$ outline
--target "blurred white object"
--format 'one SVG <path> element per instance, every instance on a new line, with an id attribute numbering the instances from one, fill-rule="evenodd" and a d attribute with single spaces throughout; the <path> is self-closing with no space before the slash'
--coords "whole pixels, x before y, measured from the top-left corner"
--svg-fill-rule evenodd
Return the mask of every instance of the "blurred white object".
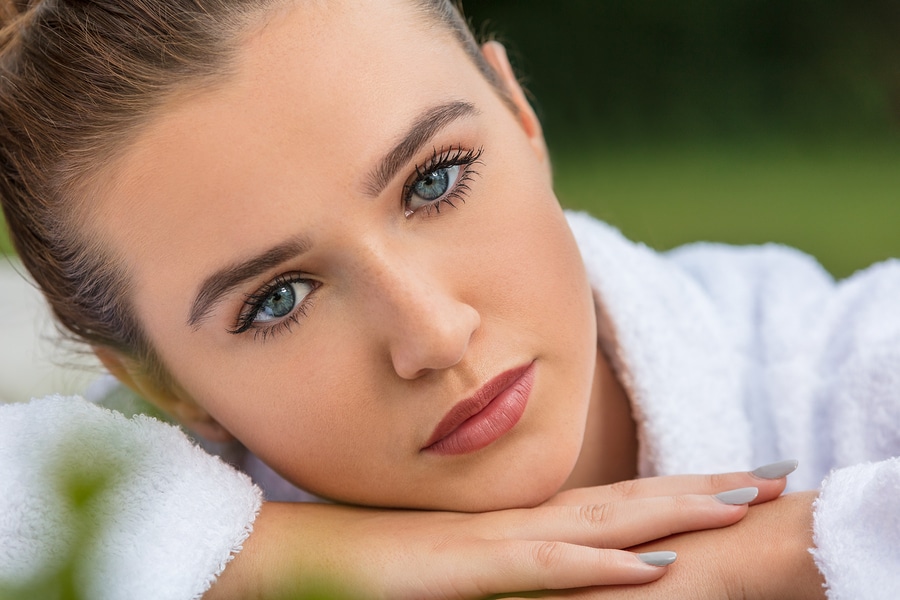
<path id="1" fill-rule="evenodd" d="M 0 402 L 20 402 L 54 393 L 69 394 L 81 394 L 90 382 L 96 379 L 103 371 L 96 360 L 72 351 L 71 344 L 63 344 L 43 297 L 30 280 L 25 278 L 25 269 L 14 259 L 0 256 Z"/>

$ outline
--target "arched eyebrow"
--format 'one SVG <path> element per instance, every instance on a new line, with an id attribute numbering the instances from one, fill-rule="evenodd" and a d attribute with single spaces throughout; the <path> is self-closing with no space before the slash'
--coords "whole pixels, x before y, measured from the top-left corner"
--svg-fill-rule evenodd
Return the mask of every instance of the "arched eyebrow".
<path id="1" fill-rule="evenodd" d="M 413 156 L 441 130 L 459 119 L 478 115 L 479 112 L 473 104 L 465 101 L 451 101 L 429 108 L 422 112 L 394 147 L 386 153 L 369 175 L 365 190 L 371 196 L 378 196 L 394 178 L 399 170 L 409 162 Z M 192 304 L 187 324 L 196 328 L 214 309 L 223 297 L 245 282 L 255 278 L 285 262 L 306 252 L 309 246 L 305 237 L 297 237 L 286 241 L 248 259 L 223 268 L 206 278 L 199 289 Z"/>
<path id="2" fill-rule="evenodd" d="M 214 309 L 224 296 L 247 281 L 254 279 L 274 269 L 283 263 L 305 253 L 311 245 L 305 236 L 297 236 L 270 248 L 249 259 L 232 264 L 217 271 L 205 279 L 194 299 L 187 324 L 196 328 Z"/>
<path id="3" fill-rule="evenodd" d="M 378 196 L 394 178 L 399 170 L 411 160 L 421 148 L 441 130 L 453 122 L 463 118 L 480 114 L 473 104 L 463 101 L 452 101 L 425 110 L 417 119 L 396 145 L 382 158 L 366 180 L 365 192 L 372 197 Z"/>

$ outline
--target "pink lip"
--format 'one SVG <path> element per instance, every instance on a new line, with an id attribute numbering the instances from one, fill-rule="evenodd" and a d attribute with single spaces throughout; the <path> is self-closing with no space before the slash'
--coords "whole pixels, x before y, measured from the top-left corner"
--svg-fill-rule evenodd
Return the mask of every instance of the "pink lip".
<path id="1" fill-rule="evenodd" d="M 472 396 L 456 404 L 440 422 L 422 450 L 441 455 L 457 455 L 473 452 L 489 445 L 504 435 L 517 424 L 525 410 L 534 381 L 534 362 L 504 372 L 490 380 Z"/>

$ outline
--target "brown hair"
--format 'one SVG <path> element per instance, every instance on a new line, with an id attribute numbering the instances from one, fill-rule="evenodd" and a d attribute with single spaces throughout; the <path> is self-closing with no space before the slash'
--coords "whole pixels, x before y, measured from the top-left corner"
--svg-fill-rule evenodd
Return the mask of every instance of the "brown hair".
<path id="1" fill-rule="evenodd" d="M 90 205 L 89 179 L 177 89 L 214 83 L 226 75 L 240 35 L 269 8 L 282 0 L 0 0 L 0 165 L 0 197 L 12 240 L 23 262 L 44 293 L 61 327 L 90 346 L 110 348 L 134 360 L 145 372 L 163 385 L 172 385 L 130 307 L 129 276 L 106 248 L 78 231 L 80 207 Z M 452 32 L 481 71 L 498 90 L 503 89 L 492 69 L 487 65 L 461 13 L 451 0 L 415 0 L 415 7 Z"/>

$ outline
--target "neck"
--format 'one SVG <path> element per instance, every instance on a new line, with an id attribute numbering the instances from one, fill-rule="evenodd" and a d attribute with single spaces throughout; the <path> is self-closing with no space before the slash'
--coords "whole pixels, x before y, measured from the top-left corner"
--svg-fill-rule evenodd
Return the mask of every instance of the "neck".
<path id="1" fill-rule="evenodd" d="M 637 474 L 637 456 L 638 450 L 637 431 L 629 399 L 621 383 L 612 370 L 604 353 L 598 349 L 597 362 L 586 424 L 585 434 L 580 455 L 572 472 L 564 485 L 563 489 L 603 485 L 635 478 Z"/>

